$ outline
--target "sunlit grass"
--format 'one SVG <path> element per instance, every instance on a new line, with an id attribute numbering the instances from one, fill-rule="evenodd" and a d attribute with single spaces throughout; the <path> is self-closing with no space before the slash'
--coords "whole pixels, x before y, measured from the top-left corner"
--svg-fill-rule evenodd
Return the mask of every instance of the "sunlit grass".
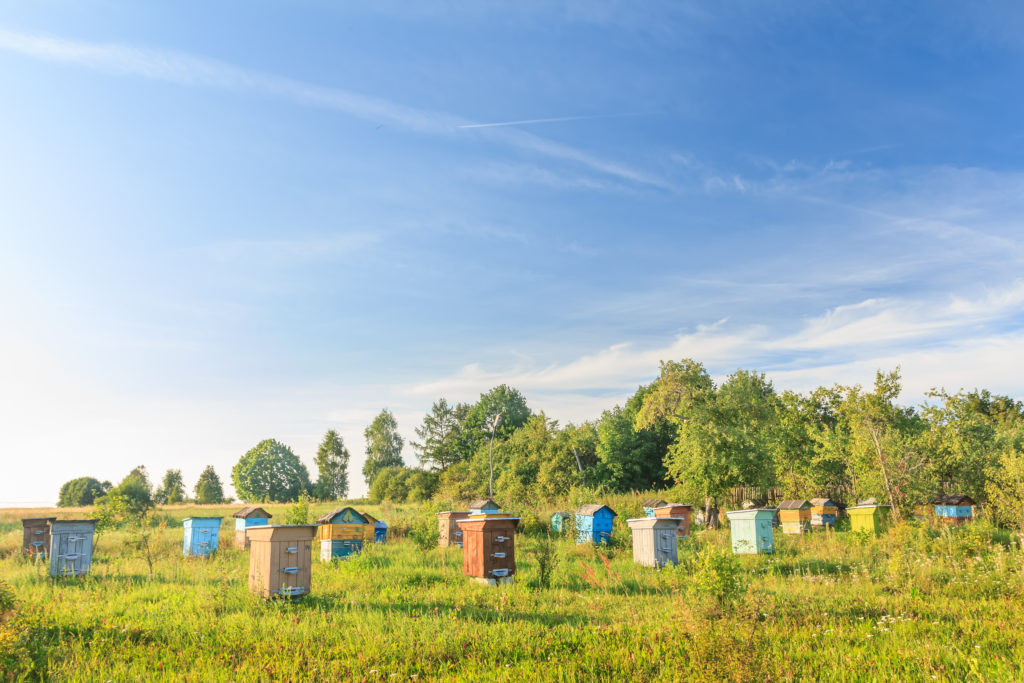
<path id="1" fill-rule="evenodd" d="M 1003 544 L 1004 536 L 984 523 L 950 531 L 904 526 L 876 539 L 849 533 L 824 533 L 801 537 L 777 536 L 776 555 L 735 558 L 739 589 L 734 599 L 717 599 L 696 576 L 705 571 L 701 553 L 728 553 L 728 531 L 702 532 L 680 545 L 680 566 L 659 571 L 633 565 L 626 535 L 610 548 L 579 547 L 562 539 L 550 589 L 541 589 L 533 550 L 540 541 L 536 529 L 517 537 L 518 574 L 515 585 L 496 589 L 470 583 L 461 573 L 460 549 L 420 551 L 408 538 L 372 547 L 352 560 L 314 567 L 312 595 L 295 603 L 259 600 L 247 592 L 247 554 L 232 548 L 231 533 L 222 533 L 223 548 L 208 561 L 181 558 L 181 528 L 172 521 L 203 512 L 194 506 L 163 509 L 172 519 L 158 537 L 155 577 L 149 580 L 145 561 L 131 554 L 118 531 L 100 536 L 91 576 L 76 580 L 50 580 L 44 568 L 19 557 L 20 517 L 46 511 L 5 511 L 0 520 L 0 576 L 16 594 L 16 608 L 0 625 L 0 668 L 7 678 L 91 680 L 512 680 L 858 680 L 1015 680 L 1024 677 L 1024 554 Z M 429 512 L 413 506 L 362 507 L 402 529 Z M 237 505 L 216 509 L 227 518 Z M 269 510 L 283 516 L 284 505 Z"/>

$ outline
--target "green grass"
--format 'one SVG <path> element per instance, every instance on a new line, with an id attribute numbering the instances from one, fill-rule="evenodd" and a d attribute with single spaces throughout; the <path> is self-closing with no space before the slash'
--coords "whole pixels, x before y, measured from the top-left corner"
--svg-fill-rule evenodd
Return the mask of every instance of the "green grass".
<path id="1" fill-rule="evenodd" d="M 850 533 L 830 533 L 798 538 L 778 536 L 776 555 L 735 558 L 728 552 L 728 531 L 700 532 L 680 546 L 680 566 L 659 571 L 634 566 L 623 528 L 613 547 L 597 549 L 560 540 L 551 588 L 540 588 L 534 552 L 543 538 L 536 532 L 518 536 L 516 585 L 495 588 L 476 585 L 461 574 L 461 549 L 421 551 L 409 538 L 398 538 L 344 562 L 314 565 L 313 594 L 295 603 L 259 600 L 247 592 L 247 554 L 231 548 L 233 525 L 226 520 L 221 551 L 209 560 L 182 559 L 180 519 L 191 514 L 230 514 L 237 506 L 222 508 L 172 507 L 159 537 L 155 578 L 149 579 L 145 561 L 128 549 L 118 531 L 99 538 L 91 577 L 55 580 L 19 555 L 21 511 L 0 513 L 0 578 L 14 591 L 15 607 L 0 619 L 0 670 L 7 679 L 86 680 L 465 680 L 892 680 L 1021 680 L 1024 670 L 1024 553 L 1008 547 L 1009 539 L 983 522 L 950 531 L 903 525 L 876 539 Z M 412 506 L 360 508 L 393 523 L 397 535 L 433 511 Z M 269 510 L 283 516 L 283 505 Z"/>

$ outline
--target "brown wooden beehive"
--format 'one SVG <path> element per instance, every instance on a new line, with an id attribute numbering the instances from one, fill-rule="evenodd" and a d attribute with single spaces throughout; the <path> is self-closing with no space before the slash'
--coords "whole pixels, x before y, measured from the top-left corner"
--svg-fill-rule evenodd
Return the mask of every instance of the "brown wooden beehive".
<path id="1" fill-rule="evenodd" d="M 311 588 L 312 543 L 318 527 L 314 525 L 267 525 L 247 528 L 247 533 L 250 545 L 249 590 L 265 598 L 277 596 L 298 597 L 308 594 Z"/>
<path id="2" fill-rule="evenodd" d="M 682 538 L 688 537 L 691 524 L 692 505 L 684 504 L 669 503 L 664 505 L 653 508 L 655 518 L 671 518 L 680 520 L 676 529 L 677 537 Z"/>
<path id="3" fill-rule="evenodd" d="M 40 517 L 38 518 L 25 518 L 21 520 L 23 525 L 23 554 L 31 557 L 40 556 L 44 557 L 48 555 L 50 544 L 50 522 L 56 521 L 56 517 Z"/>
<path id="4" fill-rule="evenodd" d="M 490 583 L 500 583 L 509 581 L 516 571 L 515 556 L 515 532 L 520 519 L 511 517 L 482 517 L 462 520 L 458 522 L 463 534 L 463 571 L 465 575 Z"/>
<path id="5" fill-rule="evenodd" d="M 453 545 L 462 546 L 462 531 L 459 529 L 458 522 L 468 518 L 470 514 L 468 511 L 446 511 L 438 513 L 439 531 L 439 546 L 446 547 Z"/>

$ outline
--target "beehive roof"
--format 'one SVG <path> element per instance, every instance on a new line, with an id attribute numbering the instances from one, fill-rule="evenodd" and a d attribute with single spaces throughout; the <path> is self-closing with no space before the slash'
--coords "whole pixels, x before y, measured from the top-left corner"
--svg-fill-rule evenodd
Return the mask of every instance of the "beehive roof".
<path id="1" fill-rule="evenodd" d="M 798 510 L 810 505 L 810 502 L 804 499 L 795 500 L 784 500 L 778 505 L 778 509 L 794 509 Z"/>
<path id="2" fill-rule="evenodd" d="M 271 514 L 267 512 L 262 508 L 257 506 L 249 506 L 243 508 L 232 515 L 235 518 L 240 518 L 259 517 L 272 518 Z"/>
<path id="3" fill-rule="evenodd" d="M 653 498 L 642 501 L 642 507 L 648 508 L 652 508 L 662 506 L 667 504 L 667 501 L 659 498 Z"/>
<path id="4" fill-rule="evenodd" d="M 871 497 L 866 499 L 865 499 L 858 502 L 858 505 L 861 506 L 880 505 L 875 497 Z"/>
<path id="5" fill-rule="evenodd" d="M 366 518 L 360 513 L 353 508 L 347 506 L 345 507 L 336 509 L 327 513 L 316 520 L 316 524 L 325 524 L 332 523 L 332 520 L 342 514 L 346 511 L 351 510 L 354 515 L 360 519 L 363 524 L 367 523 Z"/>
<path id="6" fill-rule="evenodd" d="M 485 499 L 479 499 L 472 502 L 469 506 L 470 510 L 481 510 L 489 507 L 497 510 L 501 508 L 493 499 L 489 498 Z"/>
<path id="7" fill-rule="evenodd" d="M 937 497 L 933 502 L 934 505 L 958 506 L 963 505 L 974 505 L 974 501 L 968 496 L 964 494 L 945 494 Z"/>
<path id="8" fill-rule="evenodd" d="M 577 510 L 577 514 L 588 516 L 592 516 L 603 508 L 608 510 L 613 516 L 617 516 L 617 513 L 608 506 L 600 504 L 586 504 L 580 506 Z"/>
<path id="9" fill-rule="evenodd" d="M 811 506 L 834 506 L 835 504 L 831 499 L 827 498 L 814 498 L 810 500 Z"/>

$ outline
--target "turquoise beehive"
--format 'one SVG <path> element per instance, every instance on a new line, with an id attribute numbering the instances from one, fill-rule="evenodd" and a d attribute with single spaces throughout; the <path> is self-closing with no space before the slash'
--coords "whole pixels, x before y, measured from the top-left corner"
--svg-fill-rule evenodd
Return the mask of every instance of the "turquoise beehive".
<path id="1" fill-rule="evenodd" d="M 730 532 L 732 540 L 732 549 L 735 554 L 750 554 L 773 553 L 773 531 L 772 526 L 776 511 L 771 508 L 754 508 L 756 509 L 727 511 L 727 515 L 730 523 Z"/>
<path id="2" fill-rule="evenodd" d="M 576 512 L 575 518 L 577 530 L 577 544 L 584 543 L 607 543 L 611 540 L 614 518 L 618 515 L 610 507 L 598 504 L 581 505 Z"/>
<path id="3" fill-rule="evenodd" d="M 218 546 L 220 525 L 221 527 L 222 517 L 190 517 L 183 520 L 184 533 L 183 550 L 183 556 L 205 556 L 217 550 Z"/>

